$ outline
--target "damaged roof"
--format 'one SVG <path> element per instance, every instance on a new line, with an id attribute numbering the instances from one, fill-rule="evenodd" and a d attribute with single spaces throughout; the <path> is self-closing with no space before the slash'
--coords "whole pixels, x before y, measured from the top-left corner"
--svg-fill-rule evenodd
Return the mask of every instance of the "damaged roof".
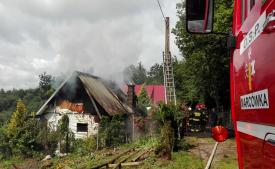
<path id="1" fill-rule="evenodd" d="M 120 101 L 116 94 L 107 86 L 103 83 L 102 79 L 98 78 L 100 77 L 93 76 L 89 74 L 80 72 L 75 72 L 61 84 L 52 95 L 39 110 L 38 109 L 37 115 L 42 115 L 48 106 L 48 105 L 55 97 L 59 92 L 71 78 L 78 78 L 81 82 L 92 102 L 93 102 L 92 98 L 93 99 L 111 116 L 119 114 L 123 114 L 132 113 L 132 109 Z"/>

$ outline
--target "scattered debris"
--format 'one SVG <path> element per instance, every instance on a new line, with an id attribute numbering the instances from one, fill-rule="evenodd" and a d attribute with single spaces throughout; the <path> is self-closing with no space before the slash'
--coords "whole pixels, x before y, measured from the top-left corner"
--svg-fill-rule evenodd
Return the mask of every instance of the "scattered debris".
<path id="1" fill-rule="evenodd" d="M 11 165 L 15 168 L 13 169 L 21 169 L 19 168 L 14 164 Z"/>
<path id="2" fill-rule="evenodd" d="M 51 155 L 47 155 L 43 160 L 42 158 L 42 161 L 46 161 L 52 159 Z"/>
<path id="3" fill-rule="evenodd" d="M 131 162 L 121 163 L 120 165 L 121 167 L 126 166 L 137 166 L 142 164 L 144 162 L 140 161 L 142 162 Z M 113 168 L 114 168 L 118 165 L 116 164 L 108 164 L 108 167 Z"/>
<path id="4" fill-rule="evenodd" d="M 49 160 L 47 161 L 43 161 L 43 162 L 40 167 L 40 169 L 47 169 L 53 166 L 53 162 Z"/>
<path id="5" fill-rule="evenodd" d="M 126 166 L 137 166 L 142 164 L 144 159 L 140 160 L 140 158 L 146 154 L 150 153 L 151 151 L 151 149 L 147 149 L 143 150 L 139 149 L 129 149 L 125 151 L 116 156 L 115 156 L 109 160 L 104 161 L 104 162 L 90 168 L 95 169 L 97 169 L 106 166 L 106 167 L 115 168 L 120 168 Z M 139 160 L 141 161 L 136 161 Z"/>
<path id="6" fill-rule="evenodd" d="M 67 156 L 67 153 L 62 153 L 58 150 L 56 150 L 54 154 L 58 157 L 62 157 Z"/>

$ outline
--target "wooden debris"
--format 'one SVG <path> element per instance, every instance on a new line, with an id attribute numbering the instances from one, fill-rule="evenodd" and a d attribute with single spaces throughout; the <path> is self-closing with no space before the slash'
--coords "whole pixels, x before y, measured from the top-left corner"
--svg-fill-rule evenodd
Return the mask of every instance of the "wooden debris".
<path id="1" fill-rule="evenodd" d="M 129 161 L 134 162 L 138 159 L 143 155 L 147 153 L 149 150 L 150 149 L 146 149 L 142 151 L 141 151 L 138 153 L 136 153 L 138 154 Z"/>
<path id="2" fill-rule="evenodd" d="M 119 164 L 123 167 L 124 166 L 137 166 L 142 164 L 144 162 L 127 162 Z M 117 164 L 108 164 L 108 167 L 113 168 L 117 167 Z"/>
<path id="3" fill-rule="evenodd" d="M 118 159 L 117 163 L 116 161 L 117 165 L 116 163 L 113 168 L 115 168 L 115 169 L 120 167 L 122 162 L 124 162 L 128 159 L 134 155 L 135 155 L 135 152 L 133 152 L 133 153 L 124 157 L 120 159 Z"/>
<path id="4" fill-rule="evenodd" d="M 72 168 L 66 165 L 65 164 L 64 169 L 72 169 Z"/>
<path id="5" fill-rule="evenodd" d="M 124 155 L 126 153 L 132 150 L 133 149 L 129 149 L 125 151 L 118 155 L 114 157 L 109 160 L 107 160 L 95 166 L 91 167 L 91 169 L 96 169 L 100 168 L 104 166 L 106 166 L 111 163 L 112 163 L 117 159 Z"/>
<path id="6" fill-rule="evenodd" d="M 12 164 L 12 165 L 14 168 L 15 169 L 21 169 L 14 164 Z"/>

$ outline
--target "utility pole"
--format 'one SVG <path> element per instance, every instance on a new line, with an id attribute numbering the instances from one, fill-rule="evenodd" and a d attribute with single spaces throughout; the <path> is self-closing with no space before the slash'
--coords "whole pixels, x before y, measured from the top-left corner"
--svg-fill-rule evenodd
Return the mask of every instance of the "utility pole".
<path id="1" fill-rule="evenodd" d="M 165 102 L 166 104 L 171 103 L 176 105 L 176 99 L 175 88 L 173 70 L 173 66 L 170 49 L 170 30 L 169 21 L 169 17 L 165 17 L 165 49 L 163 53 L 163 69 L 164 77 L 165 95 Z"/>

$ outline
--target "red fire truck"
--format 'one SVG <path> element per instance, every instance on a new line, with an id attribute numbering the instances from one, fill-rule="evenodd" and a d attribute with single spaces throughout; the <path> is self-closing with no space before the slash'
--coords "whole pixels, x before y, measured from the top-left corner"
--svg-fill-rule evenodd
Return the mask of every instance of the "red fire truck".
<path id="1" fill-rule="evenodd" d="M 239 168 L 260 169 L 268 169 L 275 168 L 275 0 L 234 0 L 234 8 L 232 34 L 229 38 L 230 42 L 235 42 L 230 44 L 230 79 L 231 101 L 231 108 L 237 145 L 238 158 Z M 186 23 L 188 32 L 193 33 L 199 33 L 203 34 L 212 33 L 214 9 L 213 11 L 214 4 L 213 0 L 186 0 Z"/>

